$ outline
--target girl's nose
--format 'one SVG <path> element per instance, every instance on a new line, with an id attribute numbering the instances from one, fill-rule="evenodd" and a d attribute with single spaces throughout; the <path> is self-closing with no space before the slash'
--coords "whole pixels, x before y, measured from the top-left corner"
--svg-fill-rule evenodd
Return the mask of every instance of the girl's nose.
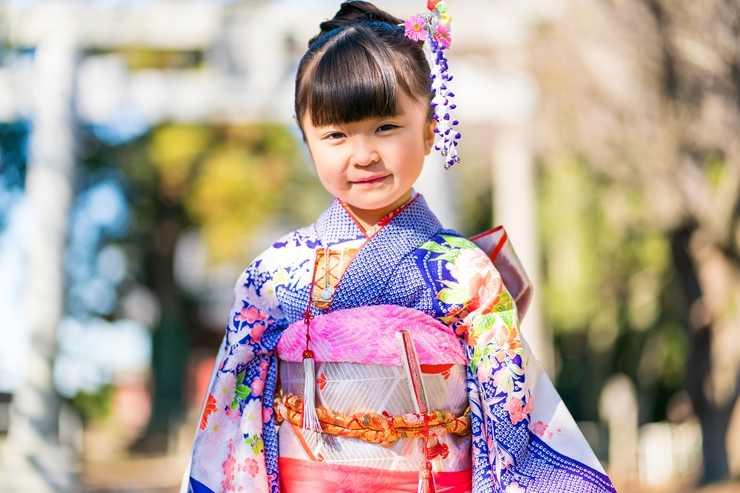
<path id="1" fill-rule="evenodd" d="M 376 150 L 364 143 L 358 143 L 353 150 L 352 163 L 354 165 L 364 167 L 372 164 L 380 160 L 379 154 Z"/>

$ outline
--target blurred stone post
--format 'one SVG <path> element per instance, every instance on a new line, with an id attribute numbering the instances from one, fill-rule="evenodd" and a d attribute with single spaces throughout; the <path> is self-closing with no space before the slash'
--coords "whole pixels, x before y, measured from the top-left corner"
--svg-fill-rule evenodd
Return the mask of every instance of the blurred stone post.
<path id="1" fill-rule="evenodd" d="M 540 279 L 539 244 L 537 229 L 534 159 L 529 138 L 530 130 L 526 122 L 496 127 L 492 146 L 493 168 L 494 222 L 504 226 L 521 260 L 534 287 L 533 298 L 522 327 L 522 331 L 534 354 L 554 381 L 554 352 L 551 332 L 545 327 L 541 308 L 540 293 L 543 287 Z"/>
<path id="2" fill-rule="evenodd" d="M 63 264 L 67 235 L 67 219 L 71 198 L 71 177 L 75 161 L 72 105 L 76 56 L 75 43 L 70 23 L 59 21 L 54 29 L 48 31 L 36 47 L 34 58 L 33 110 L 26 189 L 32 216 L 30 245 L 26 286 L 26 317 L 32 332 L 32 343 L 28 357 L 27 380 L 14 394 L 9 432 L 3 464 L 3 492 L 8 493 L 76 491 L 73 457 L 66 456 L 59 444 L 58 431 L 60 401 L 53 384 L 53 363 L 56 350 L 56 329 L 63 313 Z"/>
<path id="3" fill-rule="evenodd" d="M 602 420 L 607 423 L 609 436 L 608 461 L 608 472 L 613 479 L 620 482 L 630 482 L 635 480 L 637 475 L 638 417 L 638 406 L 636 393 L 633 383 L 626 375 L 617 374 L 607 382 L 600 396 L 599 411 Z"/>
<path id="4" fill-rule="evenodd" d="M 496 46 L 500 69 L 506 80 L 498 89 L 504 93 L 499 96 L 504 103 L 494 123 L 491 153 L 493 165 L 493 195 L 494 223 L 505 227 L 512 243 L 525 268 L 534 288 L 532 301 L 522 327 L 522 332 L 534 353 L 554 382 L 554 351 L 551 331 L 545 326 L 541 305 L 540 254 L 536 212 L 537 200 L 532 137 L 533 121 L 539 101 L 539 86 L 527 68 L 527 50 L 526 46 L 529 30 L 526 26 L 530 19 L 518 18 L 522 26 Z M 516 12 L 509 14 L 516 19 Z M 502 7 L 503 12 L 507 12 L 507 7 Z"/>

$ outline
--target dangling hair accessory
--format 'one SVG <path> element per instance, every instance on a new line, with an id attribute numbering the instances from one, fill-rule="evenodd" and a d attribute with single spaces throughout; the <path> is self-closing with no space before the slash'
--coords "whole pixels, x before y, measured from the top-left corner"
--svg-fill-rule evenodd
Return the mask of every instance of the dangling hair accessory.
<path id="1" fill-rule="evenodd" d="M 427 7 L 430 13 L 423 13 L 411 16 L 404 24 L 406 35 L 411 39 L 417 41 L 425 41 L 431 52 L 434 65 L 431 71 L 432 84 L 431 88 L 434 95 L 431 106 L 434 110 L 434 119 L 437 123 L 435 131 L 441 138 L 435 145 L 435 150 L 440 151 L 445 158 L 445 168 L 448 169 L 460 160 L 456 148 L 461 135 L 454 127 L 459 123 L 449 113 L 457 107 L 449 100 L 455 96 L 447 87 L 447 82 L 454 78 L 449 74 L 447 59 L 444 54 L 444 50 L 449 48 L 451 43 L 450 25 L 451 17 L 447 10 L 447 4 L 442 0 L 427 0 Z"/>

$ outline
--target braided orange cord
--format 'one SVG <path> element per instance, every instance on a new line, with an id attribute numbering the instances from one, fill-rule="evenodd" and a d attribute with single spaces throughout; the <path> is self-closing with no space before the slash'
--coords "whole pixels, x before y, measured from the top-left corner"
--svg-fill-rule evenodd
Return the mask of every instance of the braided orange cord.
<path id="1" fill-rule="evenodd" d="M 469 414 L 457 417 L 453 414 L 445 411 L 433 411 L 425 413 L 409 413 L 393 416 L 374 413 L 359 413 L 348 415 L 329 410 L 322 406 L 316 406 L 316 412 L 324 433 L 340 436 L 356 438 L 372 443 L 387 445 L 403 438 L 422 438 L 425 434 L 425 416 L 427 419 L 429 435 L 439 436 L 454 433 L 462 436 L 471 432 L 471 420 Z M 278 421 L 285 420 L 301 427 L 303 410 L 303 400 L 297 394 L 286 394 L 282 399 L 276 399 L 274 407 Z"/>

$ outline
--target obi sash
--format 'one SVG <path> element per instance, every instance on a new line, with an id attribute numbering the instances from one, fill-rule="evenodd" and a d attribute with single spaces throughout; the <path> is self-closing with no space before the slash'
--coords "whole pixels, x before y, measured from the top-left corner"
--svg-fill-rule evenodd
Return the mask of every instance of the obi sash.
<path id="1" fill-rule="evenodd" d="M 396 332 L 404 328 L 411 332 L 418 354 L 430 409 L 461 416 L 469 405 L 466 387 L 466 360 L 457 336 L 435 319 L 417 310 L 387 305 L 340 310 L 316 318 L 311 324 L 311 347 L 316 363 L 316 404 L 342 414 L 375 413 L 393 416 L 414 412 L 414 407 L 396 341 Z M 383 445 L 345 436 L 308 431 L 285 421 L 278 432 L 281 481 L 284 491 L 328 491 L 379 491 L 416 492 L 419 469 L 424 458 L 423 438 L 401 438 L 387 445 Z M 447 445 L 447 458 L 439 457 L 433 461 L 438 491 L 463 492 L 471 490 L 471 435 L 444 434 L 437 437 L 440 444 Z M 302 397 L 304 382 L 302 353 L 305 348 L 306 328 L 302 321 L 287 328 L 276 347 L 280 363 L 280 378 L 283 394 L 296 394 Z"/>

